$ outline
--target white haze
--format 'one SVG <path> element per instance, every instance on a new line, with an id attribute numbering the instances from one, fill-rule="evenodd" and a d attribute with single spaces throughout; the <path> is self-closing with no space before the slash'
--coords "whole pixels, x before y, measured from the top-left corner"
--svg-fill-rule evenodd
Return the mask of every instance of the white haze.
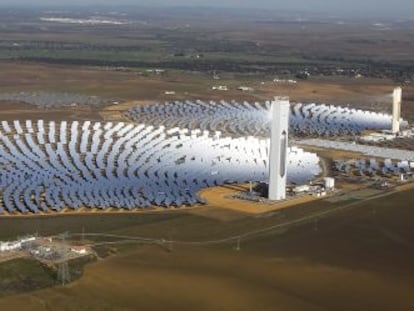
<path id="1" fill-rule="evenodd" d="M 391 1 L 387 0 L 282 0 L 211 0 L 207 1 L 203 0 L 150 0 L 119 0 L 115 1 L 111 0 L 73 0 L 69 1 L 59 0 L 0 0 L 0 5 L 7 6 L 15 5 L 22 6 L 73 6 L 77 5 L 84 6 L 105 6 L 118 7 L 123 5 L 146 6 L 160 6 L 164 7 L 179 6 L 196 7 L 200 6 L 205 7 L 249 8 L 261 8 L 270 9 L 278 11 L 283 10 L 292 10 L 313 13 L 325 13 L 338 16 L 346 15 L 347 16 L 382 16 L 395 17 L 399 16 L 409 18 L 414 16 L 414 0 L 395 0 Z"/>

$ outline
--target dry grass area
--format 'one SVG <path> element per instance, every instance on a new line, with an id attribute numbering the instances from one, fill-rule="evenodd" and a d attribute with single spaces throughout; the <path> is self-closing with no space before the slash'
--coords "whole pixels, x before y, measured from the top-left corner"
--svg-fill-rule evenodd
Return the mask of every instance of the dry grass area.
<path id="1" fill-rule="evenodd" d="M 396 187 L 395 190 L 399 192 L 403 192 L 408 191 L 414 189 L 414 183 L 405 183 L 407 184 L 403 184 Z"/>
<path id="2" fill-rule="evenodd" d="M 128 110 L 134 107 L 147 104 L 151 104 L 153 102 L 149 101 L 126 101 L 128 102 L 124 102 L 117 105 L 113 105 L 106 107 L 104 107 L 99 113 L 104 121 L 109 121 L 130 122 L 130 119 L 127 118 L 124 113 Z"/>
<path id="3" fill-rule="evenodd" d="M 267 83 L 261 88 L 267 93 L 281 94 L 290 96 L 293 101 L 314 102 L 321 102 L 331 104 L 349 105 L 357 108 L 366 109 L 377 111 L 391 112 L 392 108 L 390 95 L 393 89 L 396 85 L 393 81 L 370 79 L 360 79 L 326 78 L 299 82 L 297 86 L 279 85 L 271 83 Z M 414 118 L 414 102 L 413 98 L 414 90 L 414 86 L 408 85 L 404 87 L 404 101 L 402 114 Z"/>
<path id="4" fill-rule="evenodd" d="M 28 118 L 35 119 L 40 118 L 61 120 L 59 119 L 123 120 L 122 112 L 135 105 L 157 101 L 193 99 L 255 101 L 268 100 L 277 95 L 289 95 L 293 101 L 314 102 L 322 102 L 346 105 L 387 112 L 391 111 L 390 99 L 384 96 L 391 93 L 395 83 L 385 80 L 340 78 L 318 79 L 302 81 L 293 86 L 271 82 L 272 78 L 248 77 L 229 75 L 224 76 L 220 81 L 213 80 L 211 76 L 203 73 L 193 73 L 174 71 L 168 71 L 162 75 L 150 75 L 144 76 L 138 75 L 134 72 L 121 72 L 102 68 L 88 67 L 66 66 L 0 62 L 0 92 L 42 91 L 79 93 L 90 96 L 95 95 L 123 103 L 118 105 L 91 108 L 82 107 L 48 110 L 17 103 L 1 103 L 0 109 L 5 119 Z M 405 99 L 403 110 L 403 115 L 414 117 L 414 86 L 405 86 Z M 229 92 L 220 92 L 211 90 L 212 85 L 229 85 Z M 252 93 L 243 93 L 235 89 L 241 85 L 251 86 L 256 90 Z M 165 95 L 165 91 L 175 91 L 177 95 Z"/>
<path id="5" fill-rule="evenodd" d="M 248 214 L 254 214 L 256 215 L 280 210 L 294 206 L 314 201 L 318 198 L 311 196 L 300 196 L 281 202 L 275 203 L 255 202 L 233 198 L 233 196 L 241 192 L 245 192 L 249 190 L 249 185 L 233 185 L 231 186 L 225 186 L 209 188 L 200 191 L 200 196 L 206 199 L 208 203 L 208 206 L 216 207 Z"/>
<path id="6" fill-rule="evenodd" d="M 257 95 L 251 94 L 243 94 L 235 89 L 225 92 L 216 92 L 211 90 L 212 86 L 217 84 L 210 75 L 199 73 L 192 73 L 176 71 L 169 71 L 161 75 L 139 75 L 135 72 L 121 72 L 109 69 L 93 67 L 46 65 L 42 65 L 23 63 L 14 63 L 0 62 L 0 69 L 2 73 L 0 80 L 0 92 L 36 91 L 40 90 L 58 92 L 70 92 L 103 97 L 123 101 L 160 101 L 176 99 L 196 99 L 200 98 L 235 99 L 239 97 L 254 99 Z M 219 81 L 219 84 L 233 83 L 236 88 L 241 82 L 237 82 L 230 77 L 229 80 Z M 165 91 L 175 91 L 177 95 L 165 95 Z"/>
<path id="7" fill-rule="evenodd" d="M 297 144 L 298 145 L 305 150 L 309 152 L 313 152 L 318 154 L 320 156 L 327 159 L 349 159 L 362 158 L 366 157 L 363 154 L 355 152 L 338 150 L 328 149 L 314 146 L 310 146 L 306 145 L 304 146 L 300 144 L 300 141 L 298 141 Z"/>
<path id="8" fill-rule="evenodd" d="M 14 310 L 145 310 L 367 310 L 412 310 L 414 306 L 412 295 L 414 288 L 414 251 L 414 235 L 412 228 L 413 211 L 410 207 L 413 190 L 383 199 L 361 203 L 350 210 L 314 222 L 292 228 L 287 232 L 241 241 L 241 251 L 236 251 L 233 244 L 205 247 L 174 246 L 171 252 L 159 246 L 130 245 L 121 247 L 118 254 L 87 266 L 84 277 L 65 288 L 57 287 L 0 299 L 0 308 Z M 211 219 L 204 220 L 196 215 L 133 225 L 114 232 L 157 235 L 162 230 L 175 230 L 175 234 L 192 240 L 203 231 L 211 238 L 231 227 L 242 226 L 247 231 L 252 225 L 260 227 L 275 221 L 275 216 L 266 219 L 250 217 L 225 223 Z"/>
<path id="9" fill-rule="evenodd" d="M 170 214 L 175 212 L 180 211 L 192 212 L 198 210 L 203 206 L 199 205 L 195 205 L 193 206 L 183 206 L 178 208 L 172 207 L 169 208 L 157 206 L 153 206 L 143 209 L 138 208 L 130 210 L 122 209 L 111 207 L 104 210 L 98 208 L 94 208 L 82 207 L 75 210 L 68 208 L 63 208 L 61 211 L 57 212 L 50 211 L 46 212 L 41 211 L 37 214 L 28 213 L 24 214 L 17 212 L 10 213 L 5 211 L 0 215 L 0 219 L 4 219 L 23 218 L 56 218 L 68 216 L 83 216 L 106 215 L 120 215 L 118 216 L 126 215 L 161 214 Z"/>
<path id="10" fill-rule="evenodd" d="M 390 288 L 388 280 L 374 273 L 316 264 L 310 264 L 300 259 L 288 261 L 282 258 L 261 258 L 252 254 L 239 254 L 232 251 L 181 249 L 169 254 L 157 249 L 147 249 L 143 248 L 90 266 L 82 280 L 65 289 L 43 290 L 32 294 L 13 297 L 0 301 L 0 305 L 5 308 L 13 306 L 14 310 L 22 310 L 29 305 L 31 310 L 63 309 L 68 310 L 239 310 L 331 310 L 355 310 L 359 307 L 370 306 L 377 310 L 386 310 L 393 307 L 402 310 L 410 305 L 407 301 L 410 297 L 410 291 L 403 282 L 395 282 Z M 396 302 L 383 304 L 386 298 Z M 379 298 L 378 293 L 385 296 Z"/>
<path id="11" fill-rule="evenodd" d="M 84 120 L 86 119 L 99 121 L 103 119 L 95 109 L 88 107 L 65 108 L 59 109 L 41 109 L 28 104 L 7 102 L 0 103 L 1 120 L 11 121 L 16 120 L 29 120 L 27 119 L 35 120 L 42 119 L 46 121 L 61 121 L 65 120 L 69 121 L 74 120 Z"/>

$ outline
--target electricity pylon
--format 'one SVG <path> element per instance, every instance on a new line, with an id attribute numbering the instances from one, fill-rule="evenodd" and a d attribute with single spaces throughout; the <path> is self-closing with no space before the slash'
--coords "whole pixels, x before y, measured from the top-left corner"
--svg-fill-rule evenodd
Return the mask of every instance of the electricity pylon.
<path id="1" fill-rule="evenodd" d="M 68 261 L 67 258 L 68 246 L 66 242 L 66 239 L 68 235 L 67 231 L 59 236 L 61 240 L 61 244 L 59 248 L 58 255 L 59 258 L 57 276 L 57 281 L 63 286 L 67 285 L 66 284 L 70 283 L 71 279 Z"/>

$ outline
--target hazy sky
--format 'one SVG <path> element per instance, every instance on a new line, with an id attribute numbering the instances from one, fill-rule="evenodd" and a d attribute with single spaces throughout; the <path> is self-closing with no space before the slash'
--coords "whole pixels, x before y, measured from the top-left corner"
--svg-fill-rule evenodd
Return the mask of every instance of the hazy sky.
<path id="1" fill-rule="evenodd" d="M 400 13 L 407 17 L 414 17 L 414 0 L 168 0 L 72 0 L 68 1 L 62 0 L 0 0 L 0 4 L 7 5 L 13 4 L 24 5 L 84 5 L 120 5 L 124 4 L 133 5 L 143 5 L 147 6 L 151 5 L 174 6 L 193 6 L 238 7 L 269 8 L 279 10 L 291 9 L 315 12 L 327 12 L 339 15 L 353 13 L 357 14 L 382 15 L 395 15 Z"/>

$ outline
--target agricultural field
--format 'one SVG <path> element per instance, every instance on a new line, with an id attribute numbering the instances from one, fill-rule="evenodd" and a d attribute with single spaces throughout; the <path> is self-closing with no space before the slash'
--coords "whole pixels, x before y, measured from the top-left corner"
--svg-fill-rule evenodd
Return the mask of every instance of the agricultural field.
<path id="1" fill-rule="evenodd" d="M 93 9 L 80 11 L 68 10 L 56 13 L 39 10 L 29 11 L 4 10 L 1 16 L 3 22 L 0 28 L 0 59 L 38 62 L 118 67 L 134 71 L 145 68 L 158 68 L 194 71 L 219 71 L 252 74 L 288 74 L 299 75 L 305 71 L 318 75 L 337 76 L 354 76 L 358 74 L 380 78 L 387 77 L 404 81 L 412 78 L 412 54 L 414 46 L 411 40 L 406 40 L 414 33 L 414 25 L 408 21 L 404 22 L 392 21 L 382 26 L 375 20 L 336 20 L 330 17 L 312 17 L 304 21 L 297 20 L 295 16 L 272 12 L 237 10 L 213 10 L 192 9 L 172 10 L 167 14 L 159 9 L 130 9 L 126 12 L 97 12 Z M 78 24 L 72 20 L 90 21 L 98 14 L 99 20 L 108 20 L 106 24 L 97 22 Z M 57 20 L 70 18 L 72 22 Z"/>
<path id="2" fill-rule="evenodd" d="M 414 31 L 414 26 L 411 22 L 402 23 L 392 22 L 387 29 L 374 26 L 376 20 L 360 20 L 336 21 L 329 18 L 312 17 L 309 21 L 296 22 L 294 16 L 274 15 L 268 16 L 265 12 L 225 11 L 202 11 L 195 9 L 172 10 L 169 14 L 155 9 L 131 10 L 124 12 L 99 12 L 99 18 L 115 22 L 107 24 L 82 24 L 58 22 L 52 18 L 67 18 L 87 20 L 96 15 L 95 11 L 64 10 L 54 17 L 52 12 L 38 10 L 28 11 L 15 9 L 2 11 L 0 29 L 0 93 L 35 92 L 67 93 L 79 96 L 98 96 L 106 103 L 121 103 L 133 101 L 157 101 L 195 99 L 218 100 L 264 100 L 279 94 L 289 95 L 293 101 L 334 103 L 379 111 L 390 111 L 387 96 L 396 84 L 404 84 L 404 96 L 403 115 L 414 115 L 414 90 L 411 84 L 414 70 L 412 66 L 414 46 L 410 37 Z M 71 107 L 52 110 L 58 115 L 68 110 L 67 116 L 77 118 L 83 115 L 94 120 L 100 120 L 98 112 L 105 107 Z M 7 102 L 2 101 L 1 109 L 9 119 L 15 115 Z M 253 93 L 244 93 L 237 90 L 240 85 L 255 89 Z M 218 85 L 226 86 L 229 91 L 216 91 L 211 89 Z M 281 81 L 296 80 L 298 84 L 278 83 L 274 79 Z M 19 108 L 15 99 L 12 104 Z M 46 118 L 52 112 L 46 111 Z M 106 112 L 104 118 L 111 118 Z"/>
<path id="3" fill-rule="evenodd" d="M 412 266 L 413 255 L 411 246 L 414 238 L 411 228 L 411 212 L 409 198 L 414 194 L 412 189 L 405 192 L 398 192 L 386 197 L 366 201 L 362 200 L 350 208 L 323 218 L 316 218 L 299 225 L 274 230 L 262 235 L 242 239 L 238 246 L 236 240 L 216 245 L 194 246 L 177 244 L 171 247 L 138 243 L 120 244 L 112 256 L 86 266 L 85 275 L 67 288 L 57 287 L 0 299 L 0 307 L 18 309 L 28 306 L 33 310 L 44 310 L 65 304 L 67 310 L 101 310 L 102 308 L 132 310 L 137 308 L 165 310 L 177 310 L 202 304 L 205 309 L 221 309 L 225 306 L 240 310 L 248 310 L 259 305 L 262 310 L 272 310 L 275 304 L 286 310 L 317 310 L 326 309 L 347 310 L 351 309 L 410 310 L 413 306 L 410 297 L 413 289 Z M 166 216 L 154 218 L 145 215 L 123 216 L 92 216 L 87 222 L 85 217 L 60 217 L 36 220 L 41 228 L 62 225 L 88 225 L 90 230 L 141 237 L 164 237 L 184 241 L 204 241 L 226 237 L 284 222 L 301 214 L 310 215 L 339 205 L 322 201 L 260 217 L 248 217 L 244 214 L 215 208 L 196 212 L 181 212 L 170 217 Z M 16 219 L 9 222 L 15 228 L 22 228 L 22 222 L 29 224 L 30 219 Z"/>

